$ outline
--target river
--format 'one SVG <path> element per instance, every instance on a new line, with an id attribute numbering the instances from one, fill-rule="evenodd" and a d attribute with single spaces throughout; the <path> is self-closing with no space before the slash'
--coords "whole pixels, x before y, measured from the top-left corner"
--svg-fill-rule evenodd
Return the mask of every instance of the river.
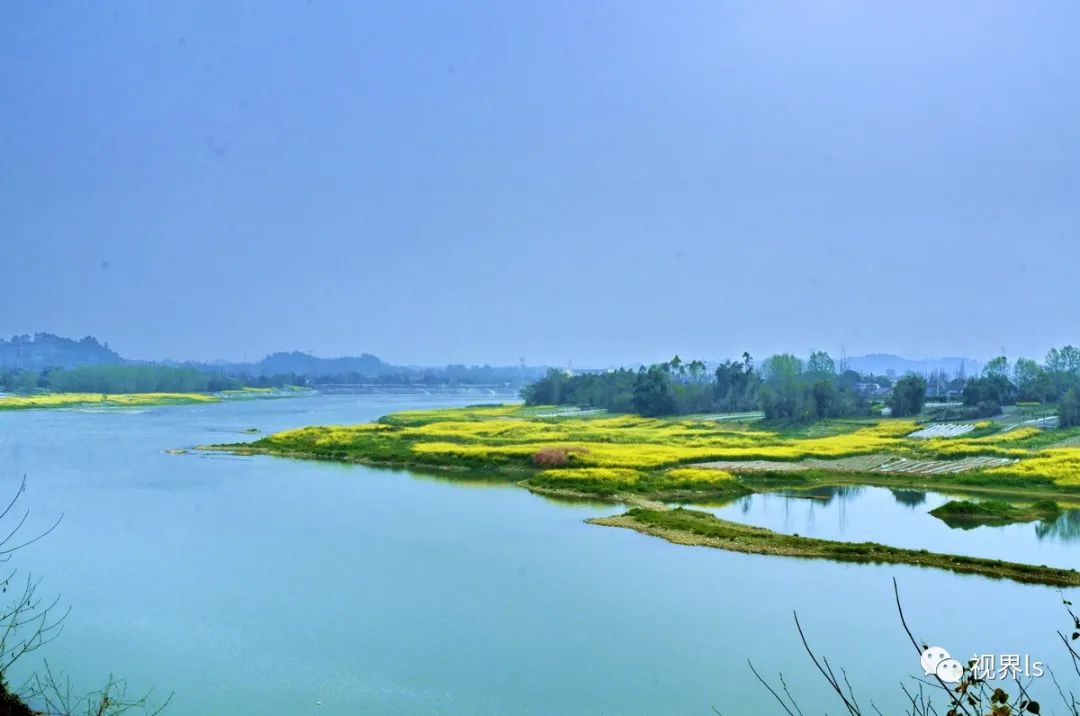
<path id="1" fill-rule="evenodd" d="M 267 432 L 306 425 L 367 421 L 396 410 L 509 399 L 477 392 L 442 396 L 367 393 L 237 401 L 133 410 L 41 410 L 0 412 L 0 487 L 11 493 L 27 475 L 28 534 L 64 515 L 56 531 L 18 553 L 13 564 L 43 578 L 42 591 L 72 607 L 62 637 L 20 662 L 18 677 L 47 659 L 83 691 L 99 686 L 110 672 L 126 679 L 132 691 L 174 692 L 168 715 L 306 714 L 328 716 L 363 714 L 640 714 L 781 713 L 748 671 L 748 657 L 769 678 L 782 671 L 804 710 L 840 712 L 803 653 L 791 617 L 796 609 L 813 645 L 847 672 L 857 694 L 891 715 L 905 703 L 898 684 L 919 673 L 918 658 L 896 619 L 891 579 L 897 577 L 915 634 L 965 660 L 975 653 L 1018 653 L 1055 664 L 1060 677 L 1069 667 L 1054 630 L 1069 627 L 1057 590 L 904 566 L 871 566 L 749 555 L 675 545 L 627 530 L 586 525 L 584 518 L 619 511 L 613 506 L 565 504 L 537 497 L 514 485 L 470 483 L 365 467 L 276 458 L 167 453 L 172 448 L 250 439 L 249 427 Z M 923 513 L 937 502 L 899 505 L 926 520 L 905 522 L 880 506 L 840 500 L 798 502 L 788 530 L 807 534 L 806 511 L 814 509 L 816 525 L 833 525 L 836 510 L 878 516 L 848 533 L 850 538 L 923 544 L 934 536 L 904 538 L 903 526 L 949 531 Z M 1076 547 L 1068 536 L 1027 525 L 997 533 L 986 527 L 963 533 L 964 545 L 984 537 L 1011 558 L 1068 562 Z M 728 518 L 784 528 L 781 498 L 756 496 L 719 509 Z M 885 498 L 882 492 L 863 492 L 861 500 Z M 1053 685 L 1037 683 L 1049 703 Z"/>

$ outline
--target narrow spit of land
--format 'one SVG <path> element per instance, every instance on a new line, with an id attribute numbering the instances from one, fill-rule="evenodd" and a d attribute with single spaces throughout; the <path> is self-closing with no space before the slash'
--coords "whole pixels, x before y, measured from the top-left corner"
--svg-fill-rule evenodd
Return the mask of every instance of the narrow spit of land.
<path id="1" fill-rule="evenodd" d="M 845 562 L 905 564 L 943 569 L 963 574 L 973 574 L 1028 583 L 1068 587 L 1080 586 L 1080 574 L 1076 571 L 995 560 L 892 547 L 871 542 L 848 542 L 784 535 L 766 529 L 723 520 L 709 513 L 680 508 L 659 510 L 643 508 L 634 508 L 622 515 L 587 520 L 592 524 L 632 529 L 645 534 L 660 537 L 676 544 L 713 547 L 737 552 L 805 558 L 814 558 Z"/>

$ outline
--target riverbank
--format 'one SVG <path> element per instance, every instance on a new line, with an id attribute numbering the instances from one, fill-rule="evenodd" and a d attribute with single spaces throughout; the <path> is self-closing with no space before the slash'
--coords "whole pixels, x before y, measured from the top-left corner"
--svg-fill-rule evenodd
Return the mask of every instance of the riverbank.
<path id="1" fill-rule="evenodd" d="M 305 427 L 269 435 L 253 442 L 205 446 L 244 454 L 265 454 L 420 469 L 506 472 L 539 487 L 584 491 L 600 497 L 628 491 L 658 498 L 669 491 L 691 492 L 703 498 L 726 496 L 740 489 L 755 491 L 850 484 L 947 489 L 959 492 L 1034 495 L 1038 498 L 1080 498 L 1080 447 L 1057 447 L 1058 443 L 1075 437 L 1078 431 L 1027 428 L 973 437 L 922 439 L 909 437 L 922 426 L 911 420 L 830 420 L 799 428 L 772 428 L 761 422 L 720 421 L 701 418 L 668 419 L 501 405 L 394 413 L 372 423 Z M 934 464 L 934 470 L 914 471 L 911 464 Z M 1003 458 L 1002 462 L 979 461 L 992 456 Z"/>
<path id="2" fill-rule="evenodd" d="M 135 407 L 218 402 L 220 398 L 212 394 L 204 393 L 176 393 L 161 392 L 157 393 L 125 393 L 117 394 L 95 393 L 50 393 L 27 395 L 0 396 L 0 410 L 39 409 L 81 407 Z"/>
<path id="3" fill-rule="evenodd" d="M 0 410 L 42 409 L 82 407 L 139 407 L 212 403 L 233 399 L 284 397 L 310 392 L 305 389 L 242 388 L 211 393 L 199 392 L 94 393 L 84 392 L 42 393 L 23 395 L 0 395 Z"/>
<path id="4" fill-rule="evenodd" d="M 624 515 L 586 520 L 592 524 L 631 529 L 678 544 L 710 547 L 752 554 L 824 559 L 843 562 L 905 564 L 943 569 L 963 574 L 971 574 L 1026 583 L 1066 587 L 1080 586 L 1080 574 L 1076 571 L 979 558 L 897 548 L 870 542 L 844 542 L 782 534 L 766 529 L 723 520 L 708 513 L 679 508 L 660 510 L 634 507 Z"/>
<path id="5" fill-rule="evenodd" d="M 375 465 L 443 474 L 475 474 L 511 481 L 541 495 L 635 505 L 655 513 L 667 512 L 664 503 L 731 499 L 756 492 L 804 490 L 834 485 L 866 485 L 926 489 L 976 495 L 1012 496 L 1027 502 L 1044 499 L 1078 502 L 1080 494 L 1080 449 L 1054 447 L 1073 433 L 1025 428 L 995 433 L 984 427 L 956 437 L 938 438 L 910 437 L 923 426 L 908 420 L 837 420 L 796 427 L 703 418 L 666 419 L 514 405 L 502 405 L 396 413 L 363 425 L 307 427 L 269 435 L 253 442 L 203 447 L 240 454 L 263 454 Z M 1063 585 L 1065 577 L 1010 563 L 875 546 L 872 559 L 863 559 L 865 551 L 775 534 L 747 541 L 747 532 L 732 540 L 711 537 L 716 547 L 771 555 L 782 544 L 786 554 L 854 561 L 889 561 L 950 568 L 961 558 L 968 573 Z M 933 461 L 934 471 L 912 471 L 910 465 Z M 681 528 L 665 524 L 665 539 Z"/>

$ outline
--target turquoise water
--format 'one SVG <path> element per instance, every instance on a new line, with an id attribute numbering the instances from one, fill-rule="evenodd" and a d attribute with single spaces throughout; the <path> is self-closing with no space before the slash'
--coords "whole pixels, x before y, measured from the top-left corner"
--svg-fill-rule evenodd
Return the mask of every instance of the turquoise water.
<path id="1" fill-rule="evenodd" d="M 14 489 L 23 473 L 29 477 L 30 530 L 65 514 L 57 531 L 17 555 L 16 562 L 44 578 L 42 588 L 73 607 L 62 637 L 21 665 L 24 672 L 45 656 L 85 691 L 99 685 L 110 672 L 125 677 L 133 689 L 176 693 L 168 714 L 228 715 L 243 714 L 650 714 L 777 713 L 769 695 L 754 682 L 745 662 L 748 657 L 768 676 L 783 671 L 804 709 L 838 711 L 801 651 L 790 615 L 796 608 L 812 642 L 835 664 L 844 664 L 855 688 L 888 713 L 901 712 L 900 681 L 918 673 L 918 660 L 894 616 L 891 577 L 898 578 L 916 635 L 959 653 L 1018 652 L 1067 667 L 1054 630 L 1066 627 L 1056 590 L 901 566 L 867 566 L 747 555 L 678 546 L 630 531 L 586 525 L 582 520 L 617 508 L 551 502 L 509 485 L 476 485 L 363 467 L 273 458 L 165 454 L 168 448 L 246 439 L 243 429 L 275 430 L 311 424 L 366 421 L 392 410 L 478 402 L 492 396 L 340 395 L 98 412 L 34 411 L 0 413 L 0 488 Z M 1017 533 L 1021 549 L 1046 542 Z"/>
<path id="2" fill-rule="evenodd" d="M 1000 527 L 953 528 L 928 513 L 952 499 L 973 499 L 969 497 L 953 497 L 931 491 L 901 490 L 862 486 L 830 488 L 784 494 L 768 493 L 749 495 L 719 507 L 690 506 L 709 511 L 722 518 L 768 528 L 782 533 L 845 541 L 875 541 L 894 546 L 1068 568 L 1077 567 L 1080 544 L 1080 510 L 1065 510 L 1056 520 L 1017 524 Z"/>

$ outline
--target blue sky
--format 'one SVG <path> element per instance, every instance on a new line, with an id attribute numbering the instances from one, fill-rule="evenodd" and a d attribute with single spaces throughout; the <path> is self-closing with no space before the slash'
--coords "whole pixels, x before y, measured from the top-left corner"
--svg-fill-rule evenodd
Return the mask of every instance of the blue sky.
<path id="1" fill-rule="evenodd" d="M 1050 345 L 1080 341 L 1080 121 L 1080 5 L 1069 2 L 764 2 L 338 3 L 312 2 L 6 3 L 0 6 L 0 245 L 6 269 L 0 287 L 0 335 L 38 331 L 99 336 L 127 356 L 252 359 L 272 350 L 299 348 L 325 355 L 371 352 L 401 363 L 481 362 L 604 365 L 692 355 L 707 358 L 816 349 L 931 355 L 1043 354 Z"/>

